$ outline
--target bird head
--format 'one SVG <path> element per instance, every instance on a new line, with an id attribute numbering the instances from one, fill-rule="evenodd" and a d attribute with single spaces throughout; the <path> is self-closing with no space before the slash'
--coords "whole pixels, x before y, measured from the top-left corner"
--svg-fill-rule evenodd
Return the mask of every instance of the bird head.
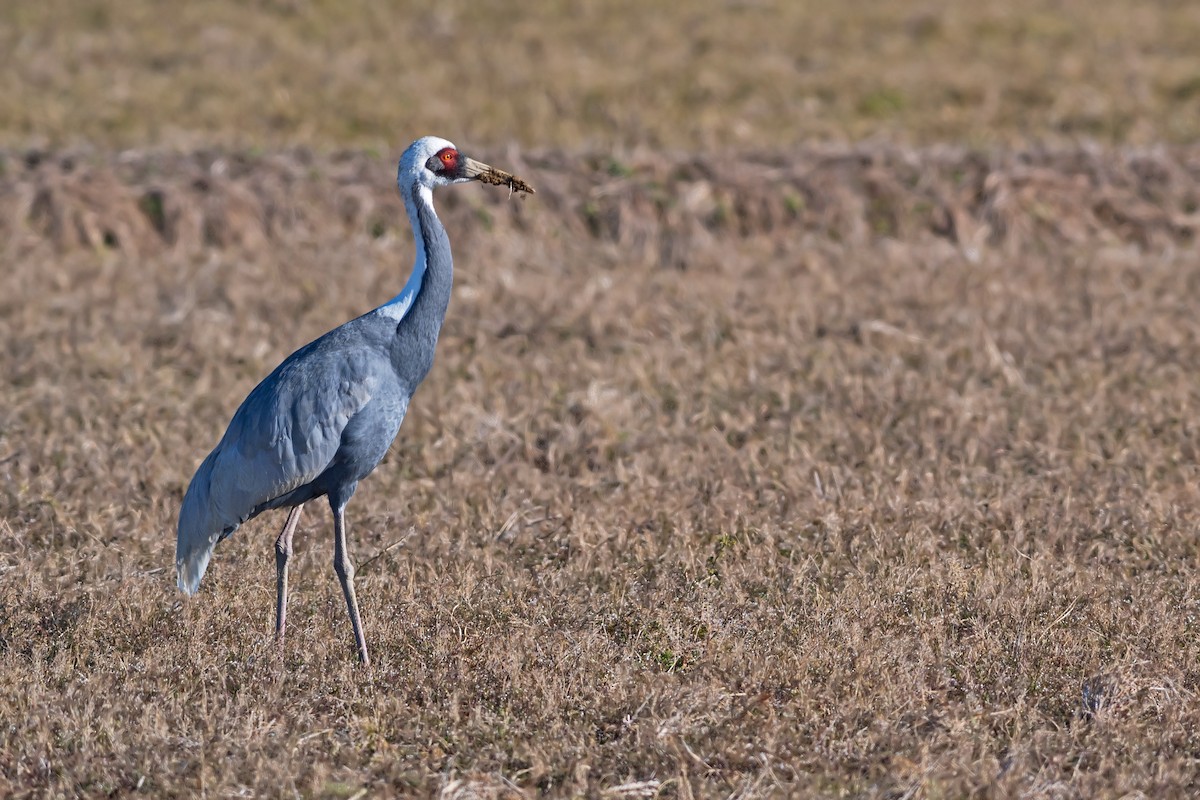
<path id="1" fill-rule="evenodd" d="M 438 137 L 428 136 L 416 140 L 407 149 L 401 157 L 398 180 L 401 184 L 408 183 L 433 188 L 476 180 L 495 185 L 508 185 L 513 190 L 533 192 L 532 187 L 514 176 L 471 158 L 460 152 L 452 142 Z"/>

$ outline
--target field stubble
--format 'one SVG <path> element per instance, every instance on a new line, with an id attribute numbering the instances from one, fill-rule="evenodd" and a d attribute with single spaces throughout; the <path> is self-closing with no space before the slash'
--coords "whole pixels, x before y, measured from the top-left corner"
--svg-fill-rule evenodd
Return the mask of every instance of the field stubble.
<path id="1" fill-rule="evenodd" d="M 297 538 L 290 638 L 282 655 L 271 642 L 275 515 L 253 522 L 221 546 L 197 599 L 178 596 L 171 571 L 175 514 L 187 479 L 246 391 L 294 347 L 393 295 L 406 276 L 412 247 L 383 161 L 355 155 L 6 153 L 0 185 L 0 357 L 6 378 L 0 413 L 0 793 L 10 796 L 127 794 L 351 796 L 359 790 L 468 797 L 532 794 L 914 796 L 1181 796 L 1195 791 L 1200 762 L 1197 428 L 1200 150 L 1032 151 L 986 156 L 948 149 L 812 148 L 766 157 L 753 174 L 702 156 L 614 161 L 560 152 L 478 153 L 535 183 L 536 198 L 471 186 L 438 197 L 456 249 L 457 287 L 436 363 L 393 450 L 350 505 L 352 550 L 360 564 L 360 600 L 377 665 L 358 670 L 333 571 L 327 515 L 307 514 Z"/>

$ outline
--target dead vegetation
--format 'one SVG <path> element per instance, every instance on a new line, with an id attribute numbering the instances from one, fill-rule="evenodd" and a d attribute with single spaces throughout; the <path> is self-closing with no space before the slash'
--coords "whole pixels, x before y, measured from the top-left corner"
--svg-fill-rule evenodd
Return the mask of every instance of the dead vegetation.
<path id="1" fill-rule="evenodd" d="M 291 642 L 281 656 L 271 645 L 275 517 L 256 522 L 222 545 L 197 600 L 184 603 L 171 578 L 174 516 L 187 478 L 244 393 L 292 348 L 394 294 L 413 252 L 385 159 L 307 154 L 6 152 L 0 188 L 0 366 L 6 376 L 0 414 L 0 793 L 9 796 L 484 796 L 1191 796 L 1200 773 L 1197 416 L 1200 268 L 1195 244 L 1200 157 L 1195 148 L 1032 150 L 989 153 L 862 146 L 776 152 L 753 164 L 702 156 L 603 158 L 558 151 L 481 153 L 536 179 L 540 193 L 528 200 L 468 187 L 438 197 L 456 250 L 457 289 L 435 367 L 389 457 L 358 493 L 351 536 L 360 571 L 363 612 L 378 664 L 368 673 L 356 667 L 332 570 L 329 524 L 314 513 L 298 533 Z"/>
<path id="2" fill-rule="evenodd" d="M 1093 147 L 982 153 L 945 147 L 922 150 L 874 146 L 831 146 L 759 155 L 751 166 L 737 156 L 664 155 L 646 150 L 625 161 L 553 151 L 510 152 L 505 156 L 538 173 L 546 188 L 532 206 L 473 194 L 451 194 L 440 201 L 453 217 L 466 205 L 489 224 L 496 213 L 514 219 L 524 231 L 582 238 L 642 263 L 681 268 L 725 255 L 718 241 L 770 240 L 787 249 L 808 234 L 852 245 L 882 240 L 947 240 L 974 261 L 988 248 L 1010 255 L 1050 247 L 1135 245 L 1156 250 L 1194 244 L 1200 224 L 1200 147 L 1105 150 Z M 52 243 L 57 254 L 86 248 L 143 257 L 232 248 L 257 257 L 310 240 L 366 233 L 377 239 L 408 233 L 402 205 L 390 181 L 391 161 L 358 154 L 323 157 L 301 150 L 261 156 L 215 152 L 179 154 L 128 151 L 115 159 L 84 152 L 0 152 L 0 234 L 9 257 L 22 257 Z M 525 182 L 497 169 L 485 182 L 527 192 Z"/>
<path id="3" fill-rule="evenodd" d="M 955 797 L 1194 797 L 1200 790 L 1200 494 L 1197 374 L 1200 370 L 1200 5 L 1193 2 L 734 2 L 693 7 L 629 0 L 559 4 L 441 2 L 420 10 L 371 0 L 190 3 L 17 0 L 0 4 L 0 713 L 0 796 L 7 797 Z M 297 534 L 287 651 L 273 647 L 273 538 L 282 519 L 264 517 L 221 545 L 198 598 L 184 602 L 171 577 L 175 518 L 186 481 L 245 393 L 293 348 L 394 295 L 413 257 L 390 150 L 435 132 L 536 182 L 533 198 L 470 186 L 438 196 L 457 256 L 456 291 L 435 364 L 390 455 L 355 497 L 350 535 L 375 666 L 357 669 L 332 568 L 329 522 L 311 513 Z"/>
<path id="4" fill-rule="evenodd" d="M 532 194 L 536 193 L 533 187 L 523 180 L 515 176 L 498 169 L 490 167 L 477 176 L 479 181 L 487 185 L 502 186 L 507 186 L 511 192 L 522 192 Z"/>

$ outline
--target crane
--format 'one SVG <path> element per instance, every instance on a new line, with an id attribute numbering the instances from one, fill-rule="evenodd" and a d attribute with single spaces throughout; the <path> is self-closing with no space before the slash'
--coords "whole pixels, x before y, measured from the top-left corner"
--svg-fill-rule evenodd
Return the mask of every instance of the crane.
<path id="1" fill-rule="evenodd" d="M 374 470 L 396 437 L 413 394 L 432 366 L 436 344 L 452 292 L 452 258 L 448 236 L 433 207 L 433 189 L 474 180 L 532 193 L 534 189 L 520 179 L 463 155 L 451 141 L 425 136 L 413 142 L 401 156 L 396 179 L 415 237 L 416 255 L 411 275 L 399 294 L 381 306 L 334 329 L 290 355 L 249 393 L 233 416 L 222 438 L 197 469 L 183 498 L 177 528 L 176 569 L 179 588 L 188 595 L 196 593 L 217 542 L 230 536 L 243 523 L 271 509 L 289 509 L 275 544 L 277 588 L 276 639 L 282 643 L 286 627 L 289 563 L 293 538 L 304 504 L 325 496 L 332 512 L 334 531 L 334 570 L 342 588 L 361 663 L 370 663 L 354 586 L 354 567 L 347 548 L 345 509 L 360 481 Z"/>

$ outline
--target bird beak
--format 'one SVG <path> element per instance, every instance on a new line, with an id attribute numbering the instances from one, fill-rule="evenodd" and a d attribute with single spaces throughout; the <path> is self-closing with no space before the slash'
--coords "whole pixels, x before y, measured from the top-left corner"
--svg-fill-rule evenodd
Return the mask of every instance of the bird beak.
<path id="1" fill-rule="evenodd" d="M 466 177 L 473 179 L 480 179 L 482 175 L 497 171 L 491 166 L 467 157 L 465 158 L 464 171 Z"/>
<path id="2" fill-rule="evenodd" d="M 511 191 L 518 191 L 530 193 L 535 193 L 534 188 L 523 180 L 511 174 L 470 158 L 466 156 L 463 168 L 463 173 L 467 178 L 480 181 L 490 185 L 507 185 Z"/>

